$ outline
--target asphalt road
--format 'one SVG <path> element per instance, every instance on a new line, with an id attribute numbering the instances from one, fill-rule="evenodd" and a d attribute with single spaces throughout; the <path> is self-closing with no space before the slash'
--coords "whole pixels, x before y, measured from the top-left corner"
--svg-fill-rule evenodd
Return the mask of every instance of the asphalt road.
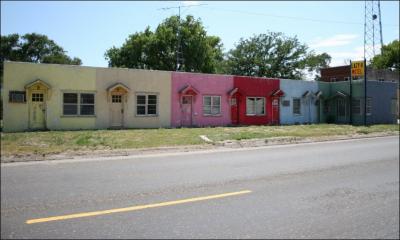
<path id="1" fill-rule="evenodd" d="M 111 160 L 54 161 L 22 164 L 3 164 L 1 168 L 1 238 L 196 238 L 399 238 L 399 137 L 384 137 L 380 138 L 279 146 L 218 152 L 173 154 L 156 156 L 115 158 Z M 63 219 L 65 215 L 93 212 L 107 210 L 97 215 Z M 195 199 L 219 194 L 234 193 L 241 191 L 249 191 L 241 194 L 210 199 Z M 27 224 L 27 220 L 55 217 L 59 220 Z M 139 209 L 127 209 L 114 214 L 111 210 L 140 205 Z M 149 204 L 162 203 L 155 207 L 145 208 Z M 191 198 L 189 202 L 170 202 Z"/>

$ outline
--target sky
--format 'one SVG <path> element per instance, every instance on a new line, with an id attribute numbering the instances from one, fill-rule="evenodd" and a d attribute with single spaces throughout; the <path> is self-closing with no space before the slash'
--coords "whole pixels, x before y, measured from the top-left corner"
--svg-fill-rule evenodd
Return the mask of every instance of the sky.
<path id="1" fill-rule="evenodd" d="M 164 10 L 161 8 L 184 6 L 181 10 L 181 16 L 190 15 L 200 19 L 209 35 L 215 35 L 221 38 L 225 51 L 232 49 L 241 38 L 246 38 L 269 31 L 281 32 L 290 37 L 297 36 L 300 42 L 307 44 L 309 48 L 317 53 L 327 52 L 332 58 L 331 66 L 343 65 L 349 60 L 359 60 L 363 58 L 364 31 L 364 1 L 256 1 L 252 2 L 246 1 L 133 1 L 111 2 L 103 1 L 99 2 L 87 1 L 78 2 L 26 1 L 1 1 L 1 35 L 16 33 L 21 35 L 34 32 L 46 35 L 66 50 L 68 55 L 72 57 L 79 57 L 85 66 L 107 67 L 108 63 L 104 57 L 106 50 L 114 46 L 119 47 L 123 44 L 130 34 L 144 30 L 148 25 L 153 30 L 166 18 L 179 13 L 177 8 Z M 383 44 L 399 39 L 399 1 L 381 1 Z"/>

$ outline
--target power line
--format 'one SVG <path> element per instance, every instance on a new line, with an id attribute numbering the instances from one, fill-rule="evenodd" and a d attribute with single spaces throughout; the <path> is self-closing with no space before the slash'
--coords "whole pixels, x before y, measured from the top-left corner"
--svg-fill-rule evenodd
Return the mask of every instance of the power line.
<path id="1" fill-rule="evenodd" d="M 310 18 L 296 17 L 283 15 L 279 15 L 262 13 L 253 12 L 237 10 L 226 9 L 210 7 L 203 7 L 211 10 L 220 11 L 230 12 L 243 14 L 252 15 L 265 16 L 279 18 L 308 21 L 317 22 L 323 22 L 341 24 L 343 24 L 364 25 L 364 23 L 358 22 L 353 22 L 341 21 L 325 19 L 316 19 Z M 399 25 L 393 24 L 385 24 L 383 25 L 395 27 L 399 27 Z"/>

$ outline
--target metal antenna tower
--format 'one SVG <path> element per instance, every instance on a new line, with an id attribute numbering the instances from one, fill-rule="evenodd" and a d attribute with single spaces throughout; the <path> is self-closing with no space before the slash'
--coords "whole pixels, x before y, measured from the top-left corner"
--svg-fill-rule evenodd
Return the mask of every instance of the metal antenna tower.
<path id="1" fill-rule="evenodd" d="M 181 36 L 180 32 L 181 24 L 181 18 L 180 20 L 181 14 L 181 8 L 186 8 L 198 6 L 206 5 L 208 4 L 199 4 L 195 5 L 190 5 L 184 6 L 180 5 L 180 6 L 171 7 L 161 8 L 157 10 L 166 10 L 178 8 L 178 19 L 177 38 L 176 58 L 176 71 L 182 71 L 182 70 L 184 66 L 184 61 L 183 50 L 181 42 Z"/>
<path id="2" fill-rule="evenodd" d="M 365 17 L 364 26 L 364 57 L 367 61 L 371 61 L 375 55 L 380 53 L 383 45 L 382 30 L 381 16 L 380 1 L 378 0 L 365 0 L 365 4 L 364 19 Z"/>

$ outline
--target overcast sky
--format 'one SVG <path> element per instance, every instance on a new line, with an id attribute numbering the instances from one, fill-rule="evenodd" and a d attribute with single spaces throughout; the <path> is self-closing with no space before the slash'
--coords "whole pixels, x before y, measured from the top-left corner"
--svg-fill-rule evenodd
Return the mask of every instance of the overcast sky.
<path id="1" fill-rule="evenodd" d="M 364 10 L 364 1 L 312 1 L 308 2 L 290 1 L 285 2 L 259 1 L 255 2 L 225 1 L 221 2 L 211 1 L 192 1 L 188 2 L 170 1 L 161 2 L 155 1 L 143 2 L 53 2 L 49 1 L 43 2 L 15 2 L 1 1 L 1 35 L 16 33 L 22 34 L 34 32 L 44 34 L 54 40 L 66 50 L 70 56 L 81 58 L 84 66 L 108 66 L 104 56 L 105 51 L 113 46 L 120 47 L 129 35 L 138 31 L 143 31 L 147 25 L 153 30 L 163 19 L 178 13 L 177 9 L 161 10 L 166 7 L 206 4 L 182 9 L 182 16 L 190 14 L 196 18 L 200 18 L 209 34 L 221 37 L 225 50 L 233 48 L 240 38 L 247 38 L 255 34 L 264 33 L 268 30 L 282 32 L 288 36 L 297 36 L 301 42 L 305 43 L 317 53 L 326 52 L 332 56 L 332 66 L 343 65 L 346 59 L 356 60 L 363 58 Z M 381 1 L 384 44 L 399 38 L 399 1 Z"/>

